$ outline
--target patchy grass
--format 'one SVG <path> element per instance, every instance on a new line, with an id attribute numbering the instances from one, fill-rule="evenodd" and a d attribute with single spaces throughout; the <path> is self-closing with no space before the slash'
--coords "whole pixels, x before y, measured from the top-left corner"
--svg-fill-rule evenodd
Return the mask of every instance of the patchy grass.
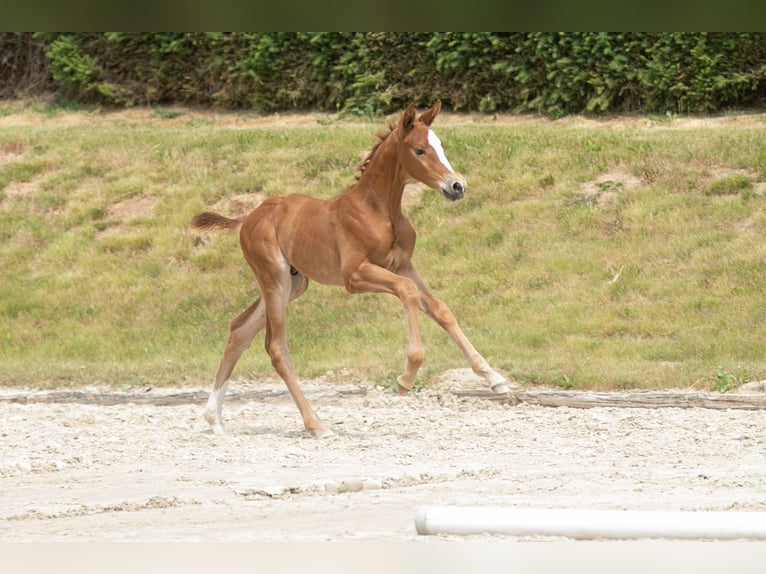
<path id="1" fill-rule="evenodd" d="M 609 121 L 444 116 L 435 123 L 451 162 L 469 179 L 469 196 L 455 205 L 417 188 L 405 207 L 420 236 L 415 260 L 434 291 L 451 306 L 469 337 L 490 361 L 523 383 L 599 389 L 686 387 L 727 390 L 749 380 L 766 379 L 764 300 L 766 293 L 766 199 L 766 115 L 708 118 L 619 118 Z M 4 278 L 0 286 L 0 384 L 63 385 L 97 381 L 125 384 L 161 384 L 212 379 L 226 336 L 228 322 L 258 296 L 234 234 L 200 237 L 187 232 L 193 214 L 212 206 L 227 213 L 244 213 L 264 197 L 296 191 L 329 198 L 353 181 L 354 167 L 385 123 L 306 116 L 262 118 L 249 115 L 147 110 L 106 113 L 91 110 L 50 112 L 33 107 L 8 104 L 0 117 L 0 259 Z M 341 290 L 312 284 L 307 294 L 291 305 L 289 334 L 295 365 L 304 376 L 348 367 L 384 382 L 401 369 L 406 343 L 406 325 L 400 303 L 388 296 L 350 296 Z M 465 364 L 449 338 L 423 316 L 427 361 L 421 383 L 428 384 L 443 370 Z M 239 364 L 237 373 L 255 377 L 272 373 L 259 338 Z"/>

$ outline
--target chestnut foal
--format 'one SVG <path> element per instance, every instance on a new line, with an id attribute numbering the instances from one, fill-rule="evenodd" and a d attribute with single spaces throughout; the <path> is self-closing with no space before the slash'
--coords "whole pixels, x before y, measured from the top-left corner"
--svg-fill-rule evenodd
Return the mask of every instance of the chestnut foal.
<path id="1" fill-rule="evenodd" d="M 195 231 L 240 228 L 241 249 L 257 280 L 261 295 L 253 304 L 231 322 L 229 336 L 205 410 L 205 417 L 216 433 L 223 434 L 222 406 L 229 378 L 236 363 L 258 332 L 266 328 L 265 346 L 275 370 L 284 381 L 301 414 L 305 429 L 316 438 L 331 433 L 321 422 L 300 389 L 291 361 L 286 335 L 286 310 L 288 303 L 306 291 L 309 279 L 325 284 L 345 287 L 349 293 L 389 293 L 399 298 L 404 306 L 409 326 L 409 340 L 404 371 L 397 379 L 397 391 L 404 395 L 412 388 L 424 359 L 417 314 L 420 309 L 449 333 L 476 373 L 484 378 L 494 392 L 508 392 L 508 381 L 488 364 L 467 339 L 447 305 L 433 296 L 411 261 L 417 234 L 402 213 L 401 201 L 405 183 L 412 178 L 440 192 L 449 201 L 461 200 L 466 190 L 466 180 L 452 168 L 436 135 L 429 127 L 440 110 L 441 104 L 438 100 L 434 106 L 418 117 L 413 103 L 403 111 L 398 122 L 392 122 L 360 166 L 360 175 L 354 185 L 333 198 L 322 200 L 303 195 L 288 195 L 268 198 L 245 217 L 233 219 L 209 212 L 197 214 L 190 224 Z"/>

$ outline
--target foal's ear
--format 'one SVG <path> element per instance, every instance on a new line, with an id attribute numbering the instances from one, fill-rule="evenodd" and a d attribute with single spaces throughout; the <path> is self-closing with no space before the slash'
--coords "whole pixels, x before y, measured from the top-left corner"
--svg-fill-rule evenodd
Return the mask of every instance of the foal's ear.
<path id="1" fill-rule="evenodd" d="M 416 112 L 414 103 L 410 103 L 404 111 L 402 112 L 400 125 L 402 129 L 401 131 L 401 135 L 404 136 L 409 133 L 412 128 L 416 116 Z"/>
<path id="2" fill-rule="evenodd" d="M 419 118 L 426 126 L 430 126 L 433 121 L 440 111 L 441 107 L 441 101 L 437 99 L 432 108 L 424 112 Z"/>

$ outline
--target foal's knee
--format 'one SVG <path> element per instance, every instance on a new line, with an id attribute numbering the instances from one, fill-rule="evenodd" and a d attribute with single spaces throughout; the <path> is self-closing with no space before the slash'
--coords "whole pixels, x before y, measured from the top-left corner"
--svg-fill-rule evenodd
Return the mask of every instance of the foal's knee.
<path id="1" fill-rule="evenodd" d="M 409 280 L 400 287 L 399 296 L 405 307 L 409 309 L 419 309 L 421 302 L 421 294 L 414 282 Z"/>

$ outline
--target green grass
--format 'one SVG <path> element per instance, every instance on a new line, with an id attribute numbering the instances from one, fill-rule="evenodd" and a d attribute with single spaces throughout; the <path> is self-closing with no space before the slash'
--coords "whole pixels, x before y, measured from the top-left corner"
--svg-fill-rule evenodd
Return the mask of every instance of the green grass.
<path id="1" fill-rule="evenodd" d="M 471 117 L 435 124 L 451 161 L 470 181 L 467 199 L 452 205 L 429 191 L 408 213 L 419 234 L 416 262 L 437 296 L 448 302 L 476 347 L 494 364 L 522 383 L 593 389 L 690 387 L 726 391 L 746 381 L 766 378 L 766 241 L 766 197 L 766 115 L 695 122 L 684 119 L 623 118 L 604 122 L 525 120 L 506 123 Z M 369 149 L 385 122 L 329 119 L 285 125 L 260 122 L 250 116 L 151 111 L 103 113 L 87 110 L 50 113 L 26 106 L 4 106 L 0 122 L 0 362 L 0 384 L 53 386 L 100 382 L 118 385 L 208 382 L 217 367 L 230 320 L 258 296 L 234 235 L 225 233 L 202 240 L 186 230 L 193 214 L 229 197 L 256 192 L 268 196 L 299 191 L 327 198 L 351 183 L 360 154 Z M 290 344 L 299 374 L 309 376 L 346 368 L 384 382 L 400 372 L 406 348 L 406 323 L 399 301 L 380 295 L 349 296 L 342 290 L 311 284 L 308 293 L 290 306 Z M 421 381 L 426 384 L 445 369 L 464 366 L 464 360 L 447 336 L 423 316 L 427 360 Z M 273 374 L 259 336 L 234 373 L 255 377 Z"/>

